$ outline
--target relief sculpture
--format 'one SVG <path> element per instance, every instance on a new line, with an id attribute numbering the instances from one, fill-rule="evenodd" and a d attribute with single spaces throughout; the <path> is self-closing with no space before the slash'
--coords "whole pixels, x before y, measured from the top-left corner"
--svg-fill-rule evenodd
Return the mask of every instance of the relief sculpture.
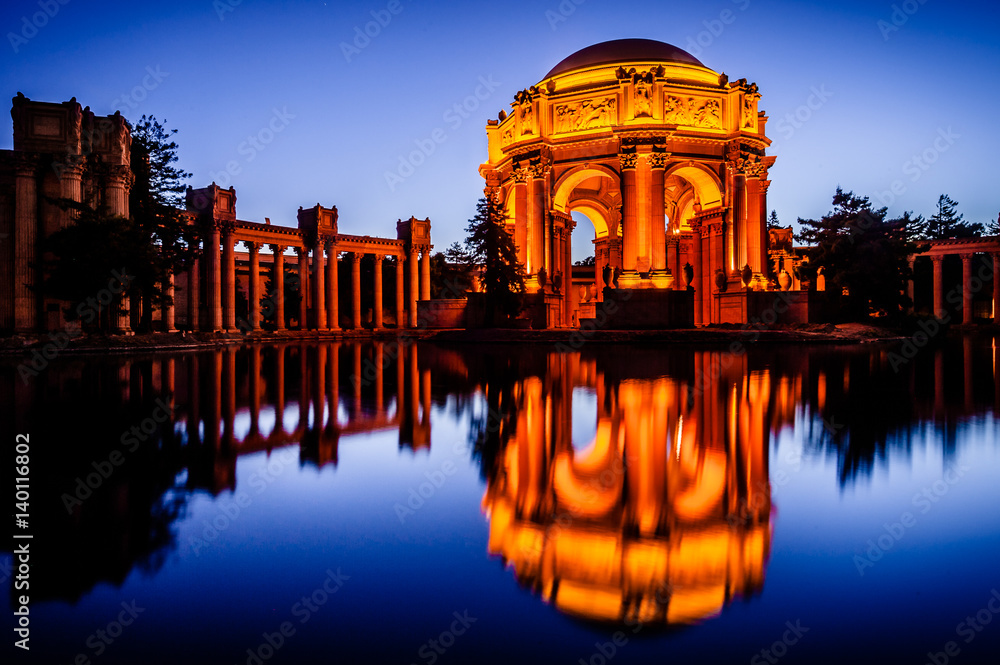
<path id="1" fill-rule="evenodd" d="M 714 99 L 683 98 L 675 96 L 668 96 L 665 102 L 665 114 L 664 119 L 666 123 L 686 126 L 721 129 L 723 124 L 721 118 L 722 112 L 721 103 Z"/>
<path id="2" fill-rule="evenodd" d="M 556 132 L 568 132 L 610 126 L 615 122 L 616 99 L 611 97 L 600 100 L 586 100 L 574 103 L 560 105 L 555 108 L 555 115 Z"/>

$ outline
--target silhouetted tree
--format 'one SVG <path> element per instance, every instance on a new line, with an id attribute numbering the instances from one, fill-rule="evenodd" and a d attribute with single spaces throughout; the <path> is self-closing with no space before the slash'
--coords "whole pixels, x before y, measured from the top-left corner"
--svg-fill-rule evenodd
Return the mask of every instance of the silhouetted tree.
<path id="1" fill-rule="evenodd" d="M 777 214 L 776 210 L 772 210 L 767 222 L 766 228 L 768 230 L 776 228 L 781 228 Z"/>
<path id="2" fill-rule="evenodd" d="M 575 266 L 587 266 L 591 267 L 595 266 L 596 262 L 596 258 L 592 255 L 574 263 Z"/>
<path id="3" fill-rule="evenodd" d="M 984 230 L 984 225 L 979 223 L 969 223 L 963 221 L 964 214 L 956 214 L 957 202 L 943 193 L 939 198 L 937 204 L 937 212 L 928 219 L 922 237 L 929 239 L 962 238 L 982 236 Z"/>
<path id="4" fill-rule="evenodd" d="M 908 256 L 921 250 L 914 240 L 916 229 L 922 228 L 922 217 L 911 218 L 909 211 L 897 219 L 886 219 L 887 208 L 873 209 L 869 197 L 859 197 L 838 187 L 833 198 L 833 210 L 819 220 L 798 219 L 803 230 L 796 238 L 809 244 L 808 261 L 799 267 L 800 278 L 815 280 L 817 271 L 823 267 L 829 296 L 838 305 L 841 317 L 850 320 L 865 320 L 872 311 L 895 317 L 910 302 L 905 289 L 910 275 Z"/>
<path id="5" fill-rule="evenodd" d="M 507 217 L 503 204 L 490 197 L 480 199 L 477 204 L 477 213 L 469 222 L 466 230 L 468 234 L 465 244 L 472 261 L 483 268 L 482 279 L 486 309 L 486 325 L 498 325 L 509 322 L 522 310 L 524 287 L 522 268 L 517 259 L 516 246 L 505 225 Z"/>
<path id="6" fill-rule="evenodd" d="M 143 306 L 141 328 L 150 331 L 153 306 L 166 305 L 162 286 L 168 275 L 188 268 L 199 252 L 199 227 L 195 224 L 188 224 L 181 215 L 185 188 L 183 181 L 192 175 L 175 167 L 178 146 L 172 137 L 178 130 L 169 130 L 153 116 L 143 115 L 138 122 L 130 126 L 132 138 L 130 159 L 134 180 L 130 193 L 129 203 L 131 219 L 137 229 L 158 251 L 149 264 L 134 266 L 135 286 L 142 294 Z"/>
<path id="7" fill-rule="evenodd" d="M 466 250 L 456 240 L 444 253 L 440 252 L 432 255 L 430 264 L 431 280 L 431 299 L 451 299 L 464 298 L 467 291 L 471 289 L 471 283 L 470 272 L 472 268 L 472 262 Z"/>

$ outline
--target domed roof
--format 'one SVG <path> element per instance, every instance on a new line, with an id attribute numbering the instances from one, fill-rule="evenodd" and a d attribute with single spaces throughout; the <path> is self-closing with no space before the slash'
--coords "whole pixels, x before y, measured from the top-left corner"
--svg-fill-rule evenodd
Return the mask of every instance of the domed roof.
<path id="1" fill-rule="evenodd" d="M 633 38 L 608 41 L 589 46 L 574 53 L 557 64 L 544 78 L 548 78 L 574 70 L 587 67 L 634 61 L 680 63 L 705 67 L 699 60 L 686 51 L 670 44 L 654 40 Z"/>

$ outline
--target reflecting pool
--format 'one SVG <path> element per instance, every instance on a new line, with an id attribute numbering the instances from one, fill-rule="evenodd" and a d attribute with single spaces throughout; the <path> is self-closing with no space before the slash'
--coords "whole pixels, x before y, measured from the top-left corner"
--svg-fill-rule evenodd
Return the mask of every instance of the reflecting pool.
<path id="1" fill-rule="evenodd" d="M 62 663 L 589 663 L 992 663 L 1000 650 L 1000 357 L 995 337 L 955 338 L 906 360 L 891 346 L 759 346 L 733 353 L 726 347 L 588 345 L 571 353 L 539 345 L 449 346 L 379 342 L 251 346 L 173 355 L 57 358 L 40 376 L 22 378 L 15 359 L 0 360 L 0 408 L 11 458 L 17 433 L 30 436 L 29 589 L 18 589 L 17 541 L 0 552 L 0 578 L 14 629 L 20 594 L 30 593 L 30 653 L 10 648 L 19 662 Z"/>

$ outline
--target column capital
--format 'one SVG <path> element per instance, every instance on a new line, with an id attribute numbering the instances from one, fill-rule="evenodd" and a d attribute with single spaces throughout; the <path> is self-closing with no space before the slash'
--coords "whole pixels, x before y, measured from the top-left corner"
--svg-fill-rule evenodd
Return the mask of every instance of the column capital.
<path id="1" fill-rule="evenodd" d="M 935 263 L 940 263 L 944 260 L 944 255 L 930 255 L 929 257 L 932 262 Z"/>
<path id="2" fill-rule="evenodd" d="M 337 251 L 337 242 L 335 237 L 327 236 L 322 239 L 322 244 L 324 248 L 327 252 L 331 254 Z"/>
<path id="3" fill-rule="evenodd" d="M 636 168 L 638 158 L 638 154 L 634 152 L 628 153 L 623 152 L 618 154 L 621 170 L 632 170 Z"/>
<path id="4" fill-rule="evenodd" d="M 386 257 L 385 255 L 378 253 L 374 253 L 373 256 L 376 263 L 381 263 Z"/>
<path id="5" fill-rule="evenodd" d="M 268 245 L 273 253 L 276 255 L 283 254 L 287 247 L 282 245 L 272 243 Z"/>
<path id="6" fill-rule="evenodd" d="M 304 256 L 308 257 L 309 253 L 309 248 L 305 247 L 295 247 L 296 253 L 300 258 Z"/>
<path id="7" fill-rule="evenodd" d="M 357 264 L 361 261 L 363 254 L 359 252 L 352 252 L 351 255 L 351 259 L 352 263 Z"/>
<path id="8" fill-rule="evenodd" d="M 962 253 L 961 255 L 960 253 L 960 258 L 965 262 L 970 262 L 974 259 L 975 255 L 974 253 Z"/>
<path id="9" fill-rule="evenodd" d="M 257 254 L 264 244 L 257 242 L 244 240 L 243 243 L 247 249 L 251 254 Z"/>
<path id="10" fill-rule="evenodd" d="M 665 169 L 667 161 L 670 157 L 670 153 L 664 152 L 654 152 L 646 155 L 646 159 L 652 169 Z"/>

